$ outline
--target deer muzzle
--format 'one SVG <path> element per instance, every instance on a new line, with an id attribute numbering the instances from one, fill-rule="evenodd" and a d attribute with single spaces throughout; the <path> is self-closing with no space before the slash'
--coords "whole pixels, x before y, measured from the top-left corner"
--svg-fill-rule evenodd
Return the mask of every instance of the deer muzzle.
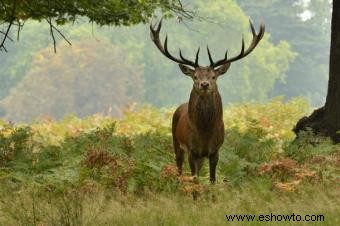
<path id="1" fill-rule="evenodd" d="M 209 84 L 210 86 L 209 82 L 203 81 L 205 82 L 201 82 L 200 85 L 200 89 L 203 90 L 208 90 L 209 88 Z"/>

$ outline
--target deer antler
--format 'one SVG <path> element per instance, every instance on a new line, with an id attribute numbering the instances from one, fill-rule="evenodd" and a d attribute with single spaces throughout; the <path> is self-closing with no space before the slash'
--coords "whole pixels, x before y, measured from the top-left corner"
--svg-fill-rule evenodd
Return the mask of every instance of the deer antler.
<path id="1" fill-rule="evenodd" d="M 195 62 L 189 60 L 183 57 L 181 50 L 179 50 L 180 59 L 173 56 L 169 53 L 167 45 L 168 38 L 166 34 L 166 37 L 164 43 L 164 48 L 160 40 L 159 35 L 161 28 L 162 23 L 162 19 L 161 19 L 156 29 L 155 30 L 152 24 L 150 24 L 150 35 L 152 40 L 163 55 L 164 55 L 168 58 L 178 63 L 191 66 L 195 68 L 199 66 L 198 62 L 200 49 L 199 47 L 196 54 Z"/>
<path id="2" fill-rule="evenodd" d="M 245 48 L 244 38 L 242 38 L 242 46 L 240 54 L 236 56 L 229 59 L 228 60 L 227 55 L 228 51 L 226 51 L 224 59 L 222 59 L 216 62 L 213 62 L 210 52 L 209 48 L 207 47 L 208 54 L 210 62 L 210 66 L 214 68 L 222 65 L 236 61 L 243 58 L 244 57 L 251 53 L 255 48 L 262 38 L 264 34 L 265 29 L 265 25 L 262 23 L 261 23 L 259 32 L 257 35 L 255 29 L 251 21 L 249 20 L 250 25 L 253 37 L 252 41 L 250 45 L 246 51 Z"/>

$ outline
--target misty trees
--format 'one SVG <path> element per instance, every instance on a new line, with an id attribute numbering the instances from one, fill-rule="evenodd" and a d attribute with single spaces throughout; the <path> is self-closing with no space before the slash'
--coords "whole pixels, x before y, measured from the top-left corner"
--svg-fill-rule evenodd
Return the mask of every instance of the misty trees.
<path id="1" fill-rule="evenodd" d="M 107 27 L 92 26 L 85 21 L 78 21 L 74 25 L 66 24 L 63 28 L 63 33 L 72 40 L 74 46 L 85 38 L 97 40 L 108 40 L 108 45 L 112 45 L 124 51 L 126 58 L 124 66 L 132 67 L 142 65 L 139 69 L 141 83 L 139 101 L 143 103 L 150 103 L 158 107 L 172 106 L 186 100 L 190 92 L 190 80 L 181 75 L 177 65 L 169 64 L 166 59 L 161 58 L 149 39 L 149 30 L 148 26 L 141 24 L 135 26 Z M 229 55 L 235 55 L 240 52 L 242 35 L 244 33 L 246 45 L 250 42 L 251 34 L 249 27 L 249 19 L 239 6 L 232 0 L 218 0 L 207 3 L 203 0 L 199 0 L 194 2 L 204 20 L 197 19 L 180 22 L 174 19 L 164 20 L 167 28 L 166 32 L 174 34 L 169 39 L 169 48 L 172 53 L 177 54 L 179 46 L 183 50 L 183 54 L 189 58 L 194 57 L 198 46 L 203 50 L 207 44 L 214 53 L 213 59 L 223 57 L 225 48 L 229 48 Z M 0 54 L 0 61 L 5 62 L 0 69 L 0 97 L 7 105 L 0 104 L 7 119 L 11 114 L 18 119 L 34 118 L 38 116 L 36 108 L 32 108 L 33 115 L 25 117 L 31 111 L 23 111 L 23 100 L 33 103 L 29 100 L 32 92 L 36 98 L 40 96 L 46 97 L 44 109 L 52 108 L 52 104 L 59 104 L 54 95 L 47 95 L 52 83 L 45 87 L 33 86 L 40 79 L 34 71 L 40 70 L 47 77 L 52 70 L 53 64 L 39 69 L 35 59 L 43 52 L 52 51 L 49 34 L 40 30 L 48 30 L 48 24 L 42 24 L 35 22 L 27 22 L 21 36 L 25 38 L 13 44 L 17 48 L 12 48 L 12 43 L 8 43 L 10 50 L 7 54 Z M 241 63 L 236 63 L 232 66 L 228 75 L 220 78 L 219 85 L 221 94 L 225 103 L 231 103 L 251 101 L 266 101 L 276 81 L 282 79 L 289 67 L 295 56 L 288 43 L 284 41 L 274 44 L 269 40 L 270 34 L 266 34 L 256 50 L 256 53 L 251 55 Z M 58 73 L 67 72 L 70 67 L 67 63 L 68 54 L 62 52 L 73 48 L 62 42 L 58 42 L 58 57 L 46 59 L 65 61 L 66 65 L 60 67 Z M 58 118 L 64 113 L 73 112 L 78 114 L 80 108 L 59 107 L 60 111 L 41 111 Z M 89 98 L 86 104 L 90 110 L 82 111 L 81 116 L 93 113 L 89 105 L 95 106 L 104 99 L 97 99 Z M 125 83 L 120 79 L 107 78 L 107 82 L 124 87 Z M 200 60 L 201 65 L 209 63 L 206 51 L 201 51 Z M 108 65 L 117 65 L 114 61 L 116 57 L 104 56 L 112 60 Z M 75 99 L 69 94 L 64 100 L 77 101 L 82 99 Z M 101 74 L 93 72 L 93 79 L 99 78 Z M 94 49 L 88 51 L 98 52 L 95 45 L 87 46 Z M 13 102 L 12 111 L 8 101 L 10 97 Z M 86 80 L 83 84 L 92 80 L 85 76 Z M 252 20 L 257 26 L 260 21 Z M 103 67 L 110 71 L 112 67 Z M 160 36 L 165 39 L 165 32 Z M 13 101 L 15 96 L 19 101 Z M 113 98 L 111 104 L 117 100 Z M 102 71 L 104 78 L 106 72 Z M 84 62 L 92 58 L 86 58 Z M 131 101 L 137 101 L 133 97 Z M 98 85 L 97 90 L 102 88 Z M 76 106 L 74 103 L 69 106 Z M 102 111 L 103 107 L 97 110 Z"/>
<path id="2" fill-rule="evenodd" d="M 102 39 L 100 42 L 93 39 L 85 39 L 73 42 L 72 49 L 64 45 L 59 45 L 60 53 L 56 54 L 52 53 L 50 46 L 36 53 L 32 61 L 32 66 L 28 69 L 27 74 L 19 84 L 1 101 L 1 105 L 5 119 L 15 121 L 29 121 L 41 116 L 46 115 L 61 118 L 67 114 L 73 113 L 82 117 L 100 112 L 107 114 L 119 115 L 123 109 L 133 102 L 140 101 L 143 94 L 143 81 L 141 77 L 142 69 L 140 65 L 132 65 L 127 63 L 127 56 L 121 49 Z"/>
<path id="3" fill-rule="evenodd" d="M 324 53 L 329 51 L 330 23 L 331 18 L 330 13 L 331 3 L 327 0 L 304 1 L 296 0 L 263 0 L 259 1 L 237 0 L 243 10 L 252 18 L 256 21 L 261 20 L 265 21 L 267 30 L 270 34 L 269 40 L 275 44 L 282 40 L 286 40 L 290 44 L 292 49 L 297 55 L 282 79 L 277 81 L 270 96 L 284 95 L 287 99 L 297 96 L 304 96 L 314 106 L 320 106 L 324 103 L 324 99 L 327 85 L 329 57 Z"/>
<path id="4" fill-rule="evenodd" d="M 55 43 L 55 34 L 59 33 L 62 37 L 62 33 L 58 30 L 57 25 L 62 25 L 66 23 L 73 22 L 80 17 L 87 17 L 89 21 L 101 25 L 130 25 L 147 22 L 156 10 L 160 10 L 164 12 L 170 12 L 190 17 L 190 13 L 184 10 L 180 0 L 147 0 L 143 1 L 137 0 L 131 0 L 127 1 L 121 0 L 104 0 L 100 1 L 86 0 L 37 0 L 33 1 L 15 0 L 0 0 L 0 23 L 5 25 L 0 32 L 0 51 L 6 50 L 5 41 L 10 38 L 10 31 L 13 27 L 17 28 L 18 37 L 23 26 L 27 20 L 31 20 L 44 21 L 50 25 L 49 31 Z"/>
<path id="5" fill-rule="evenodd" d="M 336 142 L 340 142 L 340 100 L 340 56 L 340 1 L 334 0 L 333 3 L 333 7 L 331 29 L 331 40 L 329 74 L 328 91 L 325 105 L 322 107 L 316 110 L 308 117 L 301 118 L 294 129 L 294 132 L 298 134 L 301 130 L 305 130 L 310 127 L 313 131 L 313 132 L 324 135 L 329 136 Z"/>

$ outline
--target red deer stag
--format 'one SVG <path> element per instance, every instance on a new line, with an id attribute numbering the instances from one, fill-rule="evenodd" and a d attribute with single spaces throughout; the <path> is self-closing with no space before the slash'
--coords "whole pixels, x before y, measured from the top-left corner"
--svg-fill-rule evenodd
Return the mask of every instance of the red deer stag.
<path id="1" fill-rule="evenodd" d="M 210 66 L 203 67 L 198 65 L 199 54 L 200 48 L 196 54 L 195 62 L 194 62 L 183 57 L 181 50 L 179 50 L 180 59 L 175 57 L 169 53 L 167 45 L 168 42 L 167 35 L 163 45 L 160 40 L 159 34 L 161 29 L 162 19 L 156 28 L 150 24 L 151 35 L 151 39 L 163 55 L 175 62 L 178 63 L 182 72 L 193 79 L 193 87 L 191 91 L 189 102 L 183 104 L 178 107 L 173 116 L 172 123 L 172 130 L 173 142 L 179 176 L 182 174 L 182 167 L 184 159 L 184 151 L 188 151 L 188 160 L 193 178 L 197 181 L 199 172 L 203 164 L 204 157 L 209 158 L 210 179 L 211 183 L 215 183 L 216 179 L 216 166 L 219 158 L 218 151 L 224 140 L 224 134 L 223 111 L 222 104 L 216 81 L 219 76 L 227 72 L 231 63 L 241 59 L 249 54 L 253 51 L 264 35 L 265 28 L 264 23 L 260 25 L 259 33 L 257 34 L 250 20 L 250 25 L 253 36 L 250 46 L 246 50 L 243 38 L 241 51 L 236 57 L 228 58 L 226 53 L 224 58 L 218 61 L 214 62 L 209 49 L 207 46 L 207 51 L 209 58 Z"/>

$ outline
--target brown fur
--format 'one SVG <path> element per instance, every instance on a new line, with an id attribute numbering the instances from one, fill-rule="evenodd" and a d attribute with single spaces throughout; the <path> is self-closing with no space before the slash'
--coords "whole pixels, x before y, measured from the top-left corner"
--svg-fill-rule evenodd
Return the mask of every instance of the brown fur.
<path id="1" fill-rule="evenodd" d="M 223 109 L 220 95 L 218 91 L 215 76 L 216 78 L 219 74 L 210 68 L 199 68 L 194 71 L 191 71 L 189 74 L 194 77 L 194 85 L 190 95 L 189 102 L 178 107 L 173 116 L 172 127 L 173 142 L 175 151 L 177 168 L 180 175 L 182 174 L 182 167 L 184 159 L 184 152 L 188 151 L 188 157 L 192 175 L 197 177 L 203 163 L 205 157 L 209 158 L 210 177 L 211 182 L 214 183 L 216 179 L 216 167 L 218 160 L 218 151 L 224 140 Z M 209 82 L 209 88 L 202 91 L 201 84 L 203 82 Z M 229 68 L 228 64 L 222 72 L 223 73 Z"/>

